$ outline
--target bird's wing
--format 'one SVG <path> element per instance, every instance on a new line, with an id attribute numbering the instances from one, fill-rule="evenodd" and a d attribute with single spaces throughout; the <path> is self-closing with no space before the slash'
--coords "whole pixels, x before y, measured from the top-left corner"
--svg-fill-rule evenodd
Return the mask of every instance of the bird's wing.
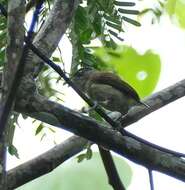
<path id="1" fill-rule="evenodd" d="M 91 77 L 92 82 L 105 84 L 108 85 L 109 85 L 115 88 L 124 93 L 128 94 L 128 96 L 130 96 L 134 98 L 137 102 L 140 102 L 140 100 L 139 96 L 135 90 L 136 89 L 132 88 L 129 84 L 124 81 L 118 76 L 112 73 L 108 72 L 98 72 Z"/>

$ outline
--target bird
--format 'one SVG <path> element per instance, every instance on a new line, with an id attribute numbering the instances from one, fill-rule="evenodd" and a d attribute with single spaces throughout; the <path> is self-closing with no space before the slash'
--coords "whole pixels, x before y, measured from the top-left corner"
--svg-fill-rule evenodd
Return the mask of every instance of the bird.
<path id="1" fill-rule="evenodd" d="M 77 71 L 72 77 L 72 81 L 76 84 L 79 89 L 86 94 L 94 101 L 99 104 L 105 109 L 113 112 L 114 111 L 119 112 L 123 115 L 127 114 L 130 108 L 137 105 L 141 105 L 146 107 L 150 106 L 141 101 L 139 96 L 135 89 L 129 85 L 126 81 L 122 80 L 119 76 L 111 72 L 105 71 L 100 71 L 90 67 L 85 67 L 78 70 Z"/>

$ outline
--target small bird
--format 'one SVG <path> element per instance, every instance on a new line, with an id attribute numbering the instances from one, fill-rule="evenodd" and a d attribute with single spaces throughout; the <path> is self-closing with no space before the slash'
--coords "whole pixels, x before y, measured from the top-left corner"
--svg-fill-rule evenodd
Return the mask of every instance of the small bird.
<path id="1" fill-rule="evenodd" d="M 119 112 L 124 115 L 127 114 L 129 109 L 134 106 L 138 104 L 143 105 L 146 107 L 150 107 L 148 105 L 140 101 L 139 95 L 137 93 L 131 86 L 120 78 L 120 77 L 113 73 L 109 72 L 100 71 L 87 67 L 89 68 L 84 68 L 80 69 L 76 72 L 72 78 L 72 81 L 78 86 L 80 90 L 87 94 L 91 99 L 95 101 L 106 109 L 111 111 L 115 111 Z"/>

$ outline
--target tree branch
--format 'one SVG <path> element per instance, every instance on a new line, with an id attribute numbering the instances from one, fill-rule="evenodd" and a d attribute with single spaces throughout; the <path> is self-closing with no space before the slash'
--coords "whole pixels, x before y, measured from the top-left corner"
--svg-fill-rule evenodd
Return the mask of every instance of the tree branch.
<path id="1" fill-rule="evenodd" d="M 70 17 L 70 15 L 72 19 L 72 14 L 69 14 L 74 12 L 74 8 L 78 3 L 78 1 L 75 2 L 77 3 L 72 3 L 76 1 L 72 1 L 68 3 L 69 7 L 69 9 L 66 9 L 66 2 L 63 2 L 63 4 L 61 4 L 61 1 L 55 1 L 54 6 L 48 18 L 47 22 L 45 22 L 38 35 L 37 36 L 39 40 L 37 42 L 37 37 L 34 41 L 37 46 L 38 46 L 40 50 L 42 47 L 43 46 L 39 47 L 39 43 L 42 45 L 46 45 L 46 43 L 43 43 L 44 39 L 47 40 L 51 38 L 52 38 L 52 43 L 49 41 L 51 43 L 47 44 L 51 46 L 49 47 L 44 47 L 44 51 L 42 52 L 46 52 L 45 50 L 52 51 L 55 49 L 52 45 L 53 42 L 55 47 L 57 43 L 58 45 L 58 40 L 60 39 L 62 35 L 61 32 L 63 32 L 64 33 L 69 23 Z M 20 92 L 27 92 L 27 89 L 30 93 L 30 88 L 32 93 L 34 93 L 34 89 L 35 90 L 33 82 L 30 82 L 30 77 L 28 78 L 29 75 L 26 74 L 32 74 L 33 70 L 35 71 L 38 65 L 38 59 L 36 56 L 37 60 L 33 60 L 33 56 L 30 52 L 29 57 L 29 59 L 32 60 L 32 64 L 27 64 L 28 66 L 29 67 L 25 68 L 25 76 L 22 82 L 22 87 L 24 88 L 21 88 Z M 62 27 L 61 28 L 57 27 L 61 20 L 62 23 L 61 25 Z M 65 10 L 63 11 L 59 11 L 60 7 L 63 9 Z M 21 98 L 21 96 L 19 93 L 19 98 Z M 53 28 L 53 25 L 54 27 L 56 23 L 56 27 Z M 111 154 L 109 154 L 109 157 L 111 157 Z M 55 13 L 59 13 L 58 15 Z M 40 37 L 39 39 L 39 35 L 40 33 Z M 59 14 L 62 13 L 61 15 Z M 25 89 L 26 86 L 26 91 Z M 67 18 L 66 16 L 67 14 Z M 29 80 L 29 84 L 28 82 Z"/>
<path id="2" fill-rule="evenodd" d="M 10 96 L 11 92 L 14 100 L 16 94 L 12 94 L 13 83 L 15 79 L 15 76 L 20 60 L 22 54 L 24 35 L 24 30 L 23 25 L 24 21 L 25 7 L 23 2 L 19 0 L 18 0 L 15 5 L 15 2 L 11 0 L 8 2 L 8 17 L 7 26 L 8 36 L 6 54 L 7 62 L 5 65 L 4 69 L 3 92 L 0 107 L 0 169 L 1 167 L 0 174 L 0 189 L 4 189 L 6 185 L 5 173 L 6 159 L 6 133 L 5 135 L 6 128 L 5 128 L 9 118 L 11 109 L 12 109 L 13 100 L 10 103 L 10 99 L 9 94 Z M 17 18 L 15 21 L 15 17 Z"/>
<path id="3" fill-rule="evenodd" d="M 151 107 L 149 108 L 141 107 L 137 107 L 129 112 L 126 116 L 124 116 L 121 122 L 123 127 L 129 126 L 131 124 L 138 121 L 138 120 L 155 111 L 172 102 L 184 96 L 185 96 L 185 79 L 181 81 L 180 81 L 175 84 L 156 93 L 147 98 L 144 102 Z"/>
<path id="4" fill-rule="evenodd" d="M 26 183 L 43 175 L 52 171 L 61 164 L 65 161 L 81 151 L 82 151 L 87 143 L 87 140 L 84 139 L 76 136 L 73 136 L 68 139 L 60 144 L 51 149 L 43 154 L 19 166 L 8 171 L 7 175 L 8 185 L 7 183 L 7 188 L 2 189 L 5 190 L 11 190 L 16 188 Z"/>
<path id="5" fill-rule="evenodd" d="M 70 1 L 62 0 L 55 0 L 52 8 L 46 20 L 42 26 L 38 33 L 35 37 L 33 41 L 33 45 L 39 49 L 42 53 L 48 57 L 50 57 L 54 51 L 57 47 L 59 42 L 66 31 L 70 23 L 79 1 L 77 0 L 68 0 Z M 36 55 L 31 52 L 30 55 L 30 64 L 27 64 L 27 66 L 25 69 L 25 74 L 30 74 L 30 73 L 36 77 L 37 77 L 43 66 L 43 61 Z"/>
<path id="6" fill-rule="evenodd" d="M 113 159 L 110 153 L 111 152 L 102 148 L 99 148 L 99 151 L 101 156 L 102 162 L 103 160 L 104 167 L 108 176 L 109 183 L 113 188 L 115 190 L 126 190 L 126 189 L 120 178 L 120 177 L 116 169 L 116 167 Z M 107 158 L 108 156 L 108 160 Z"/>
<path id="7" fill-rule="evenodd" d="M 65 129 L 72 132 L 77 135 L 85 138 L 91 141 L 108 149 L 112 150 L 121 155 L 133 161 L 146 167 L 166 174 L 181 180 L 185 182 L 185 161 L 178 157 L 168 154 L 144 144 L 137 141 L 129 137 L 123 136 L 118 132 L 109 128 L 103 126 L 93 119 L 90 118 L 56 103 L 48 100 L 41 96 L 36 95 L 30 99 L 27 105 L 21 103 L 17 104 L 16 109 L 19 112 L 23 112 L 30 116 L 43 121 L 51 124 L 57 127 Z"/>
<path id="8" fill-rule="evenodd" d="M 60 121 L 58 119 L 58 117 L 54 116 L 54 118 L 58 121 L 56 122 Z M 60 123 L 60 127 L 61 126 L 61 122 L 58 122 Z M 70 129 L 73 131 L 75 129 Z M 43 112 L 44 114 L 45 112 L 46 111 Z M 79 133 L 78 130 L 77 133 Z M 50 112 L 49 114 L 51 114 Z M 48 112 L 46 112 L 46 113 L 47 113 Z"/>

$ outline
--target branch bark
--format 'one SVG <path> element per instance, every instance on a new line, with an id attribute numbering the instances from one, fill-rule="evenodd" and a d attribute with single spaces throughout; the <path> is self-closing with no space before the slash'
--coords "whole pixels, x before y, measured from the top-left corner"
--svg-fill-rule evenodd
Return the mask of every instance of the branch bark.
<path id="1" fill-rule="evenodd" d="M 35 37 L 33 41 L 33 45 L 39 49 L 42 53 L 48 57 L 50 57 L 54 51 L 57 47 L 59 42 L 66 31 L 68 27 L 71 22 L 73 15 L 78 5 L 79 1 L 77 0 L 71 0 L 67 1 L 63 0 L 55 0 L 52 8 L 46 20 L 39 31 Z M 31 52 L 29 58 L 30 56 L 30 64 L 27 64 L 27 65 L 25 69 L 25 75 L 30 74 L 31 74 L 35 77 L 37 77 L 43 66 L 44 65 L 42 60 L 36 55 Z"/>
<path id="2" fill-rule="evenodd" d="M 73 136 L 68 139 L 62 143 L 58 145 L 41 155 L 32 160 L 29 161 L 19 166 L 8 171 L 7 176 L 8 183 L 6 188 L 2 189 L 5 190 L 11 190 L 16 188 L 26 183 L 43 175 L 50 172 L 65 161 L 73 156 L 83 150 L 87 142 L 88 141 L 84 139 L 76 136 Z"/>
<path id="3" fill-rule="evenodd" d="M 161 91 L 154 94 L 147 98 L 144 102 L 148 104 L 150 107 L 151 108 L 137 107 L 129 112 L 126 116 L 124 116 L 121 122 L 123 127 L 129 126 L 131 124 L 138 121 L 138 120 L 155 111 L 172 102 L 184 96 L 185 96 L 185 79 L 184 79 L 169 87 L 162 90 Z"/>
<path id="4" fill-rule="evenodd" d="M 140 164 L 146 167 L 166 174 L 181 180 L 185 182 L 185 164 L 184 160 L 178 157 L 163 152 L 139 142 L 129 137 L 123 136 L 118 132 L 109 128 L 103 126 L 93 119 L 90 118 L 56 103 L 48 100 L 41 96 L 36 95 L 30 99 L 32 100 L 26 106 L 27 109 L 25 109 L 25 105 L 21 104 L 21 101 L 16 107 L 16 111 L 23 112 L 30 116 L 41 120 L 51 124 L 57 127 L 65 129 L 72 132 L 77 135 L 85 138 L 95 143 L 113 151 L 131 160 L 136 163 Z"/>
<path id="5" fill-rule="evenodd" d="M 4 189 L 6 185 L 6 174 L 5 170 L 6 164 L 6 130 L 7 125 L 11 110 L 13 106 L 13 101 L 15 98 L 15 94 L 13 94 L 12 91 L 13 86 L 13 82 L 15 78 L 15 76 L 20 60 L 22 54 L 24 35 L 24 29 L 23 27 L 25 11 L 25 7 L 21 0 L 18 0 L 15 5 L 15 2 L 11 0 L 8 3 L 8 19 L 7 23 L 8 37 L 8 42 L 6 52 L 7 63 L 5 64 L 4 73 L 3 88 L 3 92 L 0 107 L 0 169 L 0 189 Z M 12 102 L 10 104 L 10 99 L 9 97 L 12 92 Z M 14 19 L 17 18 L 16 20 Z"/>

